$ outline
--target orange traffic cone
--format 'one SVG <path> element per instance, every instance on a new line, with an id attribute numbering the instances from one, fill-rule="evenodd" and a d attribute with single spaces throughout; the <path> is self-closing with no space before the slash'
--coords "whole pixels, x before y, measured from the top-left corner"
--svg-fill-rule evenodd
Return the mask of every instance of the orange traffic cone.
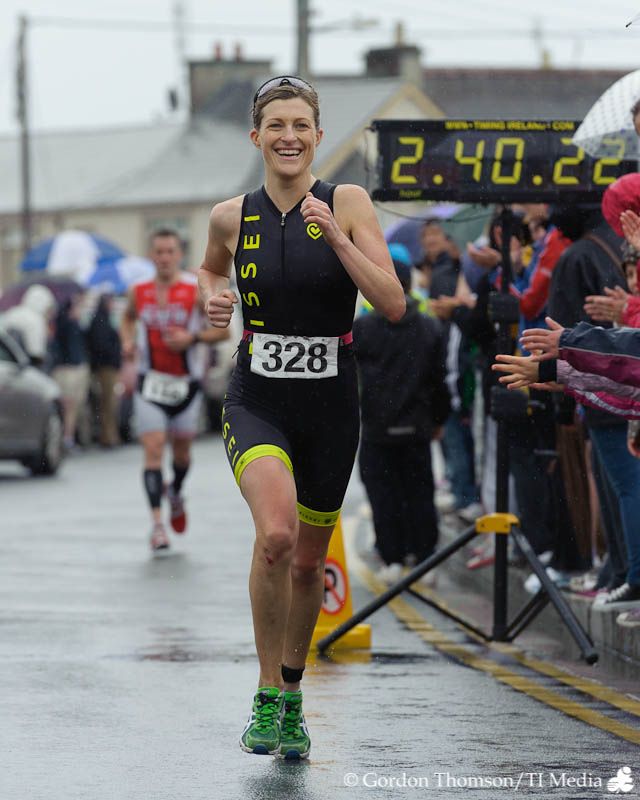
<path id="1" fill-rule="evenodd" d="M 339 519 L 332 535 L 325 565 L 325 584 L 324 599 L 312 639 L 312 647 L 317 641 L 330 633 L 353 616 L 353 610 L 342 533 L 341 523 Z M 371 647 L 371 627 L 366 624 L 358 624 L 331 646 L 336 649 L 362 649 Z"/>

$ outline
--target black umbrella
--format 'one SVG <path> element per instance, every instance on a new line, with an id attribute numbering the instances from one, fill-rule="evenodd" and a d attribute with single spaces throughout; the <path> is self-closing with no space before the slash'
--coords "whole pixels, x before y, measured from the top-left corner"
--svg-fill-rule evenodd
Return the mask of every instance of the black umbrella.
<path id="1" fill-rule="evenodd" d="M 7 288 L 0 297 L 0 312 L 5 311 L 21 302 L 23 296 L 30 286 L 37 284 L 47 287 L 52 292 L 58 305 L 59 306 L 76 294 L 84 291 L 83 287 L 73 280 L 66 278 L 58 278 L 51 276 L 45 276 L 40 274 Z"/>

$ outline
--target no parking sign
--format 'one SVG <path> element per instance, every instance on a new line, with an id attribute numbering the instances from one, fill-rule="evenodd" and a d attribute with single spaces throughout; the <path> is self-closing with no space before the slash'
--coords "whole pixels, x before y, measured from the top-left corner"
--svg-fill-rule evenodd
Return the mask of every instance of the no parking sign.
<path id="1" fill-rule="evenodd" d="M 324 595 L 322 607 L 322 611 L 328 614 L 333 615 L 339 614 L 345 606 L 348 588 L 348 580 L 345 572 L 341 564 L 333 558 L 327 558 L 325 565 L 324 582 Z"/>
<path id="2" fill-rule="evenodd" d="M 353 611 L 344 547 L 341 521 L 338 520 L 330 541 L 325 565 L 323 602 L 313 635 L 312 644 L 329 633 L 352 617 Z M 334 647 L 338 649 L 369 649 L 371 645 L 371 630 L 369 625 L 358 624 L 337 641 Z"/>

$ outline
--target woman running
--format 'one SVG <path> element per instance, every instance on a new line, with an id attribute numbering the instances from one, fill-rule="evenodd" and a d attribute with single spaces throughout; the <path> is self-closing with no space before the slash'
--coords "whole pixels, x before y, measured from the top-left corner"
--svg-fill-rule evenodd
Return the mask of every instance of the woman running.
<path id="1" fill-rule="evenodd" d="M 300 683 L 324 591 L 324 560 L 352 470 L 359 434 L 358 391 L 351 330 L 358 291 L 393 322 L 405 313 L 405 300 L 369 196 L 357 185 L 334 186 L 312 176 L 312 163 L 323 133 L 319 125 L 319 101 L 315 89 L 301 78 L 280 76 L 263 83 L 254 96 L 250 140 L 263 156 L 265 176 L 262 188 L 217 204 L 211 212 L 207 249 L 199 274 L 200 293 L 211 325 L 227 327 L 239 298 L 229 287 L 230 265 L 234 262 L 245 330 L 223 410 L 223 438 L 232 471 L 253 516 L 256 536 L 249 583 L 255 638 L 260 674 L 251 714 L 239 742 L 243 751 L 304 759 L 310 752 L 310 740 L 303 715 Z"/>

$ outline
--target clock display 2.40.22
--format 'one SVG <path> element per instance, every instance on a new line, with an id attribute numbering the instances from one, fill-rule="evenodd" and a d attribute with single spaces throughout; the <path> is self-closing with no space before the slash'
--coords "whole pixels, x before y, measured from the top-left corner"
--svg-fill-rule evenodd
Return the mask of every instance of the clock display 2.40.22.
<path id="1" fill-rule="evenodd" d="M 500 186 L 517 185 L 528 182 L 537 187 L 550 184 L 554 186 L 578 186 L 586 182 L 598 186 L 607 186 L 618 177 L 616 169 L 624 158 L 625 142 L 621 139 L 610 139 L 611 147 L 617 151 L 615 156 L 594 160 L 587 158 L 584 150 L 573 144 L 571 137 L 561 136 L 560 142 L 566 152 L 550 162 L 546 154 L 522 137 L 504 136 L 494 137 L 478 136 L 472 141 L 458 137 L 448 139 L 447 144 L 453 144 L 453 154 L 444 163 L 433 154 L 430 159 L 425 159 L 425 138 L 414 136 L 398 137 L 398 146 L 414 151 L 410 154 L 396 156 L 391 167 L 391 183 L 397 186 L 412 185 L 420 182 L 412 167 L 423 173 L 428 184 L 430 178 L 434 185 L 441 186 L 446 182 L 444 172 L 464 183 L 489 183 Z M 527 155 L 527 143 L 531 152 Z"/>
<path id="2" fill-rule="evenodd" d="M 614 137 L 607 141 L 608 151 L 606 157 L 594 159 L 572 142 L 572 134 L 578 124 L 573 122 L 460 122 L 444 120 L 423 122 L 423 131 L 415 121 L 405 128 L 400 121 L 382 121 L 378 130 L 380 160 L 379 183 L 374 195 L 381 199 L 475 199 L 482 201 L 508 197 L 537 200 L 563 194 L 580 195 L 600 195 L 606 187 L 631 168 L 625 158 L 625 140 Z"/>

